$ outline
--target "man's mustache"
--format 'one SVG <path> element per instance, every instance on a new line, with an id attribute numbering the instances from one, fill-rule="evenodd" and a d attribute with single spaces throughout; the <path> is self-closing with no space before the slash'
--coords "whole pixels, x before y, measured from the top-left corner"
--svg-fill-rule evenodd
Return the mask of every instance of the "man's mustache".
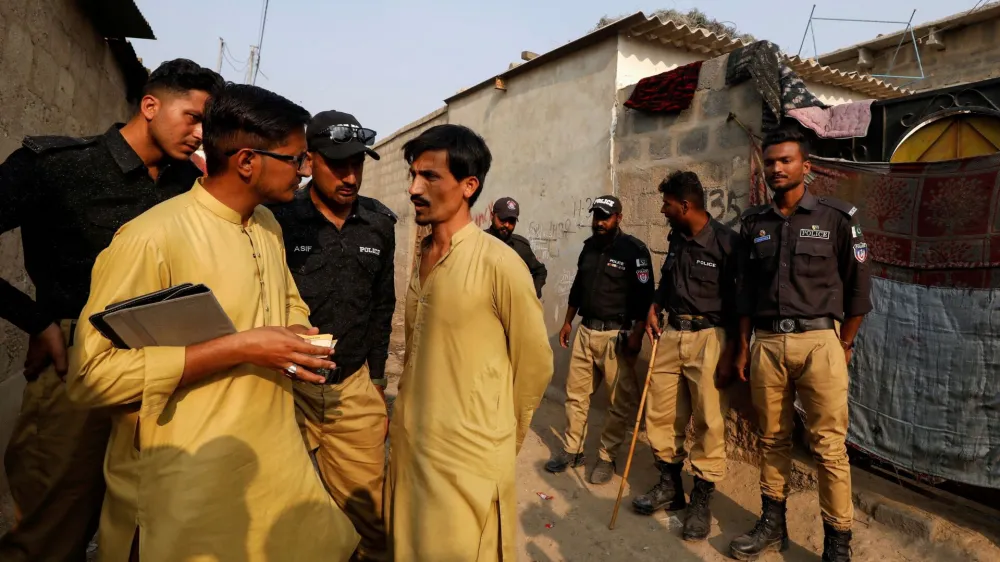
<path id="1" fill-rule="evenodd" d="M 429 206 L 431 202 L 419 196 L 411 196 L 411 201 L 414 205 L 421 206 Z"/>

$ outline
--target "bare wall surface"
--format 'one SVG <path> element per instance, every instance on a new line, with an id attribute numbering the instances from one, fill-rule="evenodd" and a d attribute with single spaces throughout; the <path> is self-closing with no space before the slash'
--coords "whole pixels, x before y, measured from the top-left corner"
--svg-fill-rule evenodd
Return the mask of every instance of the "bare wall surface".
<path id="1" fill-rule="evenodd" d="M 616 103 L 615 81 L 618 37 L 612 38 L 508 79 L 506 91 L 486 88 L 453 101 L 449 108 L 449 122 L 471 127 L 485 138 L 493 155 L 493 165 L 486 181 L 483 194 L 473 210 L 476 223 L 485 228 L 489 223 L 489 208 L 496 199 L 506 196 L 514 197 L 521 205 L 520 220 L 516 232 L 530 240 L 533 250 L 548 269 L 548 280 L 542 298 L 550 340 L 555 350 L 557 387 L 565 375 L 569 356 L 555 342 L 565 315 L 569 291 L 576 272 L 577 259 L 584 241 L 590 234 L 589 204 L 592 199 L 611 191 L 611 129 Z"/>
<path id="2" fill-rule="evenodd" d="M 101 133 L 114 122 L 124 120 L 130 114 L 126 103 L 124 80 L 105 41 L 97 32 L 74 0 L 2 0 L 0 4 L 0 159 L 4 159 L 19 146 L 23 136 L 45 134 L 91 135 Z M 0 276 L 19 288 L 34 291 L 23 268 L 19 230 L 0 235 Z M 26 342 L 24 334 L 0 319 L 0 382 L 20 371 Z"/>
<path id="3" fill-rule="evenodd" d="M 619 38 L 619 50 L 618 54 L 616 88 L 621 88 L 635 84 L 643 78 L 669 71 L 698 60 L 704 60 L 704 56 L 661 43 L 658 39 L 653 41 L 643 38 L 637 38 L 622 34 Z"/>

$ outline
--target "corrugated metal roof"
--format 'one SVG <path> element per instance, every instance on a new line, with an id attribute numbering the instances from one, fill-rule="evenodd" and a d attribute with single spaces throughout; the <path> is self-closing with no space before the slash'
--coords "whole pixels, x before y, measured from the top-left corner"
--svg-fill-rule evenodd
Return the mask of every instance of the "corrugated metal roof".
<path id="1" fill-rule="evenodd" d="M 690 27 L 670 20 L 663 20 L 655 16 L 643 22 L 628 28 L 627 32 L 634 37 L 641 37 L 692 52 L 703 54 L 711 58 L 727 54 L 746 45 L 742 42 L 726 35 L 720 35 L 703 28 Z M 827 66 L 823 66 L 813 59 L 805 59 L 785 54 L 784 58 L 788 65 L 806 81 L 846 88 L 876 99 L 888 99 L 908 95 L 908 91 L 873 77 L 855 72 L 846 72 Z"/>
<path id="2" fill-rule="evenodd" d="M 78 0 L 80 5 L 90 17 L 94 25 L 103 37 L 114 39 L 132 38 L 152 40 L 156 38 L 149 24 L 133 0 Z"/>
<path id="3" fill-rule="evenodd" d="M 484 87 L 493 86 L 497 77 L 504 80 L 621 33 L 626 33 L 633 37 L 655 41 L 694 53 L 702 54 L 707 59 L 728 54 L 746 44 L 729 36 L 717 34 L 707 29 L 689 26 L 655 16 L 647 17 L 640 11 L 595 31 L 468 88 L 446 99 L 445 103 L 450 103 Z M 906 95 L 910 92 L 873 77 L 855 72 L 846 72 L 819 64 L 814 60 L 785 55 L 786 61 L 802 78 L 811 82 L 846 88 L 876 99 L 887 99 Z"/>
<path id="4" fill-rule="evenodd" d="M 917 25 L 913 29 L 913 33 L 919 38 L 925 36 L 933 26 L 941 31 L 963 27 L 976 23 L 993 19 L 1000 18 L 1000 3 L 988 3 L 977 9 L 964 11 L 942 19 Z M 896 48 L 899 44 L 904 31 L 885 35 L 819 56 L 819 60 L 824 63 L 830 64 L 858 58 L 857 50 L 863 47 L 875 51 L 879 51 L 890 48 Z M 902 48 L 912 48 L 912 40 L 907 32 Z M 909 40 L 909 45 L 905 42 Z"/>

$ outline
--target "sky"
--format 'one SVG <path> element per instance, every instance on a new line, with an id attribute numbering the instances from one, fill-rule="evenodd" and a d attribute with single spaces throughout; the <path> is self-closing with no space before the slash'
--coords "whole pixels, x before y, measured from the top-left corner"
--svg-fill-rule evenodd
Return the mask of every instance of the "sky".
<path id="1" fill-rule="evenodd" d="M 443 100 L 461 90 L 505 71 L 510 63 L 519 61 L 521 51 L 545 52 L 587 34 L 601 17 L 670 8 L 686 11 L 696 7 L 717 20 L 736 25 L 739 30 L 776 43 L 787 52 L 797 54 L 813 4 L 781 0 L 663 0 L 643 3 L 626 0 L 366 0 L 354 1 L 310 0 L 270 0 L 256 84 L 281 94 L 314 113 L 332 108 L 351 113 L 382 138 L 443 105 Z M 221 65 L 225 79 L 243 83 L 251 44 L 257 44 L 263 0 L 135 0 L 158 40 L 131 40 L 144 65 L 152 69 L 163 61 L 184 56 L 212 69 L 217 65 L 220 38 L 224 38 L 231 57 Z M 931 21 L 975 7 L 977 0 L 817 0 L 815 17 L 907 21 L 915 8 L 914 23 Z M 902 29 L 904 25 L 815 21 L 816 50 L 821 54 Z M 811 35 L 801 55 L 814 56 Z"/>

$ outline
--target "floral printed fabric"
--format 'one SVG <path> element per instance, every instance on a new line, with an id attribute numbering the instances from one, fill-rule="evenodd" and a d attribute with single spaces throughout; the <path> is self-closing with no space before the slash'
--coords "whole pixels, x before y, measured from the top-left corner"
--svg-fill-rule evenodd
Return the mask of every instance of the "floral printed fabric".
<path id="1" fill-rule="evenodd" d="M 996 205 L 1000 191 L 997 182 L 1000 171 L 1000 154 L 981 157 L 930 163 L 860 163 L 814 157 L 813 175 L 808 187 L 816 196 L 830 195 L 856 204 L 873 265 L 872 276 L 923 285 L 974 288 L 1000 288 L 1000 206 Z"/>

